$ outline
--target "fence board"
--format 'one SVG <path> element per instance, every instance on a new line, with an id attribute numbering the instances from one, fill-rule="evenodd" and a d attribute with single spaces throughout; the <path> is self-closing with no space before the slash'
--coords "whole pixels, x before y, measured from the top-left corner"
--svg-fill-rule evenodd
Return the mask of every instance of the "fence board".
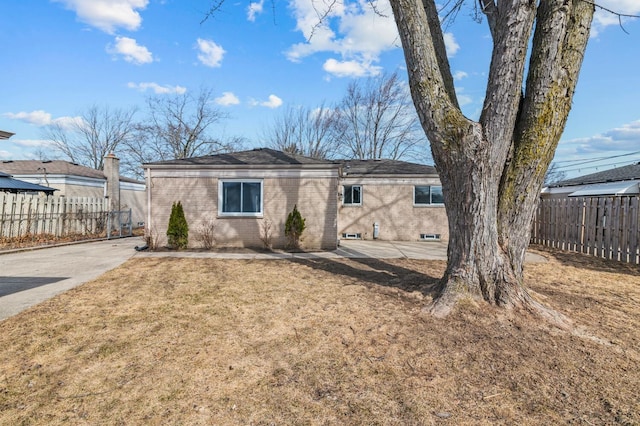
<path id="1" fill-rule="evenodd" d="M 620 260 L 622 250 L 620 237 L 621 227 L 621 221 L 623 224 L 623 220 L 620 216 L 622 212 L 621 205 L 621 197 L 614 197 L 612 207 L 612 215 L 611 244 L 610 244 L 612 259 L 616 260 Z"/>
<path id="2" fill-rule="evenodd" d="M 639 233 L 640 231 L 639 227 L 638 222 L 640 218 L 640 197 L 633 197 L 630 201 L 630 222 L 629 243 L 630 261 L 631 263 L 640 264 L 640 253 L 638 253 L 638 243 L 640 239 Z"/>
<path id="3" fill-rule="evenodd" d="M 620 211 L 620 221 L 619 225 L 620 229 L 619 235 L 620 241 L 619 240 L 620 254 L 620 260 L 624 262 L 629 262 L 628 241 L 628 232 L 624 232 L 625 229 L 629 229 L 629 221 L 628 210 L 629 204 L 628 199 L 623 199 L 625 200 L 621 200 Z"/>
<path id="4" fill-rule="evenodd" d="M 640 228 L 638 224 L 640 216 L 640 196 L 623 196 L 621 197 L 596 197 L 541 200 L 534 217 L 531 242 L 570 251 L 576 251 L 610 259 L 640 264 Z"/>
<path id="5" fill-rule="evenodd" d="M 80 198 L 57 196 L 44 197 L 37 195 L 0 193 L 0 237 L 9 238 L 20 238 L 42 234 L 48 234 L 57 237 L 72 234 L 99 234 L 105 230 L 105 225 L 108 212 L 108 206 L 105 199 L 84 197 Z"/>

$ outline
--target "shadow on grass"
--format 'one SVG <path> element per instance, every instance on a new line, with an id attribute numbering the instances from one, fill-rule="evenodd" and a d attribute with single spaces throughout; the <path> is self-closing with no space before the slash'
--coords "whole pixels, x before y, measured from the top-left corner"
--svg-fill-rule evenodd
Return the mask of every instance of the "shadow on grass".
<path id="1" fill-rule="evenodd" d="M 593 255 L 569 251 L 565 251 L 539 245 L 532 245 L 529 247 L 544 253 L 546 255 L 553 258 L 561 263 L 565 266 L 583 269 L 587 269 L 600 272 L 608 272 L 624 274 L 635 276 L 640 276 L 640 267 L 639 265 L 601 258 Z"/>
<path id="2" fill-rule="evenodd" d="M 408 292 L 418 291 L 424 295 L 434 296 L 440 282 L 440 278 L 436 273 L 430 274 L 407 268 L 384 261 L 380 259 L 372 258 L 331 259 L 321 258 L 291 258 L 291 262 L 312 268 L 343 276 L 374 285 L 395 288 Z"/>

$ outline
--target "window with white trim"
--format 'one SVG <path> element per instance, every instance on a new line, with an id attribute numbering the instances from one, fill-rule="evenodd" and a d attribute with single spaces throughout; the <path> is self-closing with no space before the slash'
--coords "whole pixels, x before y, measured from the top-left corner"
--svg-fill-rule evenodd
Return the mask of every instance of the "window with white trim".
<path id="1" fill-rule="evenodd" d="M 218 203 L 218 213 L 222 216 L 262 216 L 263 210 L 263 184 L 262 180 L 219 180 Z"/>
<path id="2" fill-rule="evenodd" d="M 362 205 L 362 185 L 343 185 L 343 205 Z"/>
<path id="3" fill-rule="evenodd" d="M 424 186 L 414 186 L 414 205 L 418 206 L 423 205 L 444 205 L 444 199 L 441 186 L 432 186 L 426 185 Z"/>

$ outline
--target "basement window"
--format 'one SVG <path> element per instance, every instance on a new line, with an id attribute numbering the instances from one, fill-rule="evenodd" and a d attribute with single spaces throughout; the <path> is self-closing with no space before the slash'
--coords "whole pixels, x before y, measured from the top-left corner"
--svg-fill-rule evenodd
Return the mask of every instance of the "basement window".
<path id="1" fill-rule="evenodd" d="M 421 233 L 420 236 L 420 240 L 427 241 L 439 241 L 441 236 L 440 235 L 440 234 L 425 233 Z"/>
<path id="2" fill-rule="evenodd" d="M 343 239 L 362 239 L 362 234 L 360 233 L 343 233 L 342 236 Z"/>

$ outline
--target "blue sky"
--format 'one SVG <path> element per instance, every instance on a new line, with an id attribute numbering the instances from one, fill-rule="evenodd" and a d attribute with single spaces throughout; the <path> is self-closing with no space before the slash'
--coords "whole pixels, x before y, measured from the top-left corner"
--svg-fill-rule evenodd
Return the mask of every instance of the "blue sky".
<path id="1" fill-rule="evenodd" d="M 260 146 L 260 136 L 283 107 L 300 105 L 310 108 L 339 101 L 351 79 L 399 70 L 404 77 L 404 62 L 388 3 L 379 0 L 378 10 L 389 15 L 389 19 L 375 14 L 365 1 L 339 4 L 331 11 L 327 26 L 317 26 L 318 19 L 311 0 L 267 1 L 256 2 L 227 0 L 215 16 L 201 23 L 210 2 L 177 0 L 26 0 L 1 2 L 0 37 L 5 57 L 0 72 L 3 93 L 0 99 L 0 129 L 16 133 L 10 140 L 0 142 L 0 160 L 34 158 L 37 149 L 49 149 L 44 138 L 44 125 L 73 119 L 93 104 L 115 108 L 144 107 L 145 96 L 212 88 L 217 106 L 231 116 L 211 133 L 220 137 L 244 136 L 254 146 Z M 600 11 L 597 15 L 567 127 L 555 157 L 571 177 L 640 161 L 640 113 L 640 19 L 625 19 L 621 30 L 617 17 Z M 460 101 L 467 116 L 476 118 L 481 107 L 491 45 L 486 23 L 476 24 L 463 11 L 447 31 L 448 51 Z M 603 0 L 598 3 L 621 13 L 640 14 L 640 0 Z M 583 159 L 603 158 L 597 162 L 583 164 Z"/>

